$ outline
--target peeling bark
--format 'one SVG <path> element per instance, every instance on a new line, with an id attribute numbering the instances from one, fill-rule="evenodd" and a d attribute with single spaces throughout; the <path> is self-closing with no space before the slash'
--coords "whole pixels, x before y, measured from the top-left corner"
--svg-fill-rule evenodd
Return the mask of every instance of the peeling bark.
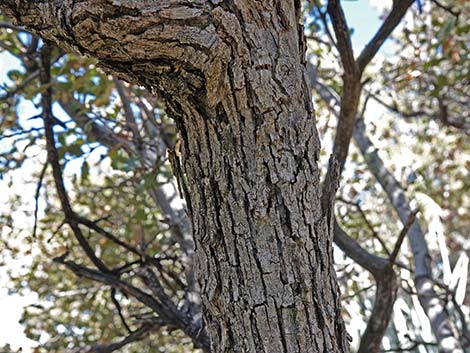
<path id="1" fill-rule="evenodd" d="M 346 334 L 340 314 L 340 297 L 332 263 L 332 211 L 321 207 L 319 172 L 317 162 L 320 146 L 305 74 L 303 29 L 298 23 L 301 2 L 283 0 L 261 1 L 106 0 L 20 1 L 0 0 L 0 8 L 17 21 L 67 50 L 98 58 L 100 65 L 121 78 L 147 87 L 164 99 L 168 113 L 177 121 L 181 138 L 180 150 L 172 152 L 172 163 L 187 202 L 195 239 L 197 276 L 200 284 L 204 318 L 214 352 L 347 352 Z"/>

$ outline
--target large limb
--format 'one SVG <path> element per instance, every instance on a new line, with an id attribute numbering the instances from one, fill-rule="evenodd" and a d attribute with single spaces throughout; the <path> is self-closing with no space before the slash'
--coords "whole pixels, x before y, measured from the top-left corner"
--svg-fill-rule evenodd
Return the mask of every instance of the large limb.
<path id="1" fill-rule="evenodd" d="M 181 137 L 181 147 L 172 153 L 174 170 L 184 191 L 196 243 L 196 257 L 205 319 L 215 352 L 344 352 L 348 350 L 345 330 L 340 313 L 340 297 L 334 274 L 332 251 L 331 209 L 322 208 L 319 197 L 320 180 L 317 161 L 320 147 L 305 75 L 303 30 L 299 23 L 301 1 L 236 1 L 204 0 L 120 1 L 114 0 L 21 2 L 0 0 L 0 8 L 47 39 L 53 40 L 65 48 L 98 58 L 101 65 L 125 80 L 136 82 L 153 90 L 165 101 L 167 113 L 177 121 Z"/>

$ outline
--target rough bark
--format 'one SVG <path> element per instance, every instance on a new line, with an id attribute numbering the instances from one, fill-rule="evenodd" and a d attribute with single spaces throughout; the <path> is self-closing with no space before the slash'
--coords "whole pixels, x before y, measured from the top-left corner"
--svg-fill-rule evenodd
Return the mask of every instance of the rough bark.
<path id="1" fill-rule="evenodd" d="M 124 79 L 144 85 L 165 99 L 168 113 L 177 120 L 182 143 L 179 150 L 172 153 L 173 165 L 186 199 L 195 237 L 197 266 L 205 320 L 214 352 L 347 352 L 346 335 L 340 313 L 340 298 L 332 264 L 332 233 L 331 204 L 322 209 L 319 194 L 320 186 L 317 162 L 320 147 L 305 76 L 303 31 L 299 23 L 300 1 L 269 1 L 174 0 L 150 1 L 110 0 L 18 1 L 2 0 L 0 4 L 2 10 L 43 37 L 65 48 L 98 58 L 102 66 Z"/>

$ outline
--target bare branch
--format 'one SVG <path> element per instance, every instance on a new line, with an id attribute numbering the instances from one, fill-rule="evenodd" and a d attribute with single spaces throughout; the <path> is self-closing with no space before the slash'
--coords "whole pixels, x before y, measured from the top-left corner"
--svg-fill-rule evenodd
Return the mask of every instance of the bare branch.
<path id="1" fill-rule="evenodd" d="M 116 290 L 115 288 L 111 288 L 111 292 L 110 294 L 111 300 L 116 308 L 117 311 L 122 323 L 126 329 L 129 333 L 133 333 L 126 321 L 126 320 L 122 312 L 122 308 L 117 298 L 116 297 Z"/>
<path id="2" fill-rule="evenodd" d="M 417 214 L 419 211 L 417 208 L 410 213 L 406 222 L 403 228 L 400 233 L 393 251 L 389 258 L 390 266 L 394 264 L 402 244 L 404 239 L 408 232 L 408 231 L 414 222 Z"/>
<path id="3" fill-rule="evenodd" d="M 125 120 L 128 128 L 132 133 L 132 139 L 135 146 L 138 151 L 142 151 L 143 147 L 143 143 L 142 140 L 133 111 L 132 110 L 130 98 L 123 83 L 119 80 L 115 78 L 114 83 L 115 85 L 123 106 Z"/>
<path id="4" fill-rule="evenodd" d="M 456 349 L 456 352 L 461 352 L 459 343 L 455 338 L 451 329 L 451 320 L 439 300 L 437 294 L 432 287 L 433 277 L 430 262 L 430 257 L 424 234 L 415 219 L 407 232 L 413 254 L 415 283 L 418 297 L 430 321 L 434 333 L 439 342 L 447 338 Z M 358 119 L 355 127 L 353 136 L 371 172 L 384 189 L 392 205 L 397 212 L 403 224 L 407 223 L 409 216 L 412 212 L 409 202 L 402 187 L 390 171 L 386 168 L 375 147 L 366 135 L 363 119 Z M 358 263 L 366 261 L 369 255 L 365 249 L 362 253 L 357 247 L 353 247 L 354 241 L 335 227 L 335 243 L 343 249 L 347 255 L 352 257 Z M 313 82 L 320 96 L 329 104 L 333 101 L 339 103 L 334 94 L 329 93 L 326 86 Z M 444 349 L 443 352 L 452 352 Z"/>
<path id="5" fill-rule="evenodd" d="M 0 97 L 0 102 L 5 101 L 9 99 L 22 90 L 30 83 L 34 80 L 39 77 L 40 71 L 41 70 L 36 70 L 36 71 L 30 74 L 29 76 L 22 80 L 22 82 L 15 87 L 8 91 Z"/>
<path id="6" fill-rule="evenodd" d="M 407 235 L 409 239 L 411 248 L 413 254 L 415 286 L 419 300 L 429 319 L 434 333 L 438 342 L 445 342 L 450 346 L 440 347 L 441 351 L 447 353 L 463 352 L 458 341 L 454 335 L 451 325 L 451 319 L 440 301 L 437 294 L 432 287 L 433 280 L 433 276 L 430 257 L 423 231 L 416 220 L 413 221 L 407 231 Z M 384 162 L 379 156 L 376 148 L 366 134 L 363 120 L 358 119 L 354 131 L 354 138 L 370 170 L 383 188 L 403 224 L 406 224 L 412 211 L 410 204 L 400 183 L 396 180 L 394 176 L 385 166 Z"/>
<path id="7" fill-rule="evenodd" d="M 173 308 L 169 308 L 151 295 L 132 285 L 113 274 L 100 272 L 75 263 L 71 261 L 65 260 L 66 254 L 53 260 L 64 265 L 77 275 L 94 281 L 109 285 L 133 297 L 140 302 L 150 308 L 169 324 L 181 330 L 190 337 L 191 337 L 197 346 L 202 348 L 205 352 L 209 352 L 210 348 L 209 339 L 200 322 L 195 323 L 181 311 L 174 311 Z"/>
<path id="8" fill-rule="evenodd" d="M 380 351 L 384 353 L 389 352 L 413 352 L 417 349 L 416 348 L 422 345 L 427 346 L 437 346 L 437 344 L 432 342 L 416 341 L 411 341 L 412 345 L 405 347 L 397 347 L 389 349 L 383 350 Z"/>
<path id="9" fill-rule="evenodd" d="M 16 94 L 20 93 L 23 90 L 32 82 L 40 76 L 41 71 L 42 70 L 38 69 L 34 71 L 33 71 L 16 86 L 11 89 L 1 96 L 0 97 L 0 102 L 5 101 L 11 98 Z M 61 52 L 57 57 L 51 60 L 51 66 L 63 57 L 65 53 Z"/>
<path id="10" fill-rule="evenodd" d="M 460 11 L 456 11 L 451 8 L 453 7 L 443 5 L 442 3 L 437 0 L 431 0 L 432 4 L 433 3 L 440 8 L 454 16 L 458 18 L 459 17 L 461 13 Z"/>
<path id="11" fill-rule="evenodd" d="M 110 149 L 115 149 L 122 148 L 130 155 L 140 159 L 141 158 L 134 143 L 117 135 L 109 128 L 105 125 L 98 124 L 90 118 L 86 112 L 79 108 L 80 104 L 73 96 L 67 95 L 62 97 L 59 101 L 62 107 L 84 132 L 84 133 Z M 191 253 L 193 246 L 190 231 L 190 223 L 188 218 L 184 211 L 179 212 L 173 209 L 167 195 L 161 187 L 150 188 L 148 192 L 159 208 L 169 221 L 171 226 L 171 231 L 186 253 Z M 144 159 L 143 164 L 148 164 Z"/>
<path id="12" fill-rule="evenodd" d="M 122 247 L 131 252 L 139 256 L 142 254 L 138 249 L 123 241 L 104 229 L 100 227 L 97 223 L 90 220 L 86 218 L 80 216 L 73 212 L 69 217 L 79 224 L 81 224 L 93 230 L 107 239 Z"/>
<path id="13" fill-rule="evenodd" d="M 388 259 L 372 254 L 366 250 L 356 241 L 347 234 L 345 230 L 341 227 L 337 221 L 335 221 L 334 241 L 346 255 L 352 259 L 362 267 L 369 271 L 372 274 L 378 274 L 388 265 Z"/>
<path id="14" fill-rule="evenodd" d="M 340 53 L 341 59 L 345 72 L 349 73 L 355 77 L 358 73 L 357 66 L 354 58 L 354 54 L 352 46 L 350 37 L 349 30 L 345 16 L 339 0 L 329 0 L 327 8 L 328 12 L 333 24 L 333 26 L 337 40 L 337 48 Z"/>
<path id="15" fill-rule="evenodd" d="M 87 256 L 97 268 L 104 272 L 109 272 L 108 268 L 97 256 L 83 234 L 78 224 L 74 218 L 74 214 L 64 185 L 58 152 L 55 145 L 54 130 L 53 132 L 54 118 L 52 112 L 52 94 L 50 70 L 51 62 L 51 48 L 46 44 L 41 50 L 41 61 L 40 78 L 41 84 L 48 87 L 42 94 L 42 115 L 44 123 L 47 149 L 48 161 L 52 168 L 54 180 L 58 196 L 67 222 L 71 228 L 77 240 Z"/>
<path id="16" fill-rule="evenodd" d="M 333 37 L 331 32 L 329 26 L 326 16 L 325 12 L 321 10 L 321 7 L 318 0 L 314 0 L 314 4 L 318 12 L 323 25 L 325 29 L 325 32 L 330 40 L 334 47 L 337 47 L 337 44 Z M 330 43 L 326 43 L 324 44 L 328 44 Z"/>
<path id="17" fill-rule="evenodd" d="M 348 153 L 358 107 L 362 87 L 360 82 L 362 74 L 366 66 L 375 55 L 385 40 L 399 23 L 406 12 L 413 2 L 413 0 L 395 0 L 392 10 L 378 31 L 356 60 L 355 61 L 348 26 L 342 9 L 339 0 L 330 0 L 328 3 L 328 12 L 332 21 L 337 39 L 337 47 L 339 51 L 344 70 L 343 83 L 343 90 L 340 105 L 341 105 L 338 120 L 338 125 L 334 143 L 334 153 L 340 165 L 340 175 L 344 166 Z M 329 174 L 325 179 L 328 180 Z"/>
<path id="18" fill-rule="evenodd" d="M 127 152 L 131 155 L 135 153 L 133 144 L 128 140 L 117 135 L 111 129 L 104 125 L 99 124 L 89 117 L 87 113 L 79 107 L 82 105 L 71 95 L 63 96 L 58 100 L 58 102 L 64 110 L 72 119 L 84 132 L 87 135 L 110 149 L 122 147 Z"/>
<path id="19" fill-rule="evenodd" d="M 47 161 L 43 166 L 42 170 L 41 170 L 39 178 L 36 189 L 35 196 L 34 222 L 33 231 L 33 238 L 35 238 L 37 233 L 38 214 L 39 204 L 40 191 L 42 187 L 43 181 L 48 165 Z"/>
<path id="20" fill-rule="evenodd" d="M 337 46 L 344 71 L 343 78 L 343 85 L 337 129 L 335 137 L 333 152 L 339 163 L 341 175 L 348 154 L 351 137 L 360 96 L 361 88 L 360 80 L 361 78 L 361 73 L 354 59 L 354 53 L 352 47 L 349 30 L 343 10 L 340 4 L 339 0 L 330 0 L 328 3 L 328 12 L 333 24 L 337 41 Z M 329 174 L 327 174 L 324 185 L 329 182 Z"/>
<path id="21" fill-rule="evenodd" d="M 339 198 L 339 201 L 346 203 L 355 207 L 357 207 L 356 208 L 369 229 L 370 230 L 373 237 L 378 240 L 386 254 L 390 256 L 390 252 L 387 247 L 384 241 L 383 240 L 375 230 L 373 226 L 368 219 L 364 211 L 360 205 L 359 203 L 346 200 L 342 198 Z"/>
<path id="22" fill-rule="evenodd" d="M 393 269 L 389 267 L 381 272 L 379 276 L 375 275 L 374 278 L 376 280 L 377 286 L 374 305 L 365 330 L 361 337 L 361 341 L 357 353 L 367 353 L 378 352 L 380 349 L 385 331 L 388 325 L 393 312 L 393 305 L 396 299 L 398 287 L 397 277 Z"/>

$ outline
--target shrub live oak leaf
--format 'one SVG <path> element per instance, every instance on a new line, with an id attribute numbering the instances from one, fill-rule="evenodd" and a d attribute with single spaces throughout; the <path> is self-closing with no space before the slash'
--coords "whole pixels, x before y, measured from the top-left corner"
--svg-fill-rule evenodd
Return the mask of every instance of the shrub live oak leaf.
<path id="1" fill-rule="evenodd" d="M 144 86 L 164 100 L 168 114 L 177 122 L 181 139 L 180 154 L 173 153 L 172 163 L 185 197 L 194 233 L 196 270 L 200 288 L 205 326 L 210 337 L 212 352 L 348 352 L 346 334 L 340 312 L 340 297 L 333 268 L 331 203 L 322 208 L 318 163 L 320 146 L 305 72 L 303 28 L 299 25 L 300 1 L 208 0 L 60 0 L 24 1 L 0 0 L 0 9 L 18 23 L 69 52 L 76 52 L 98 59 L 102 67 L 119 78 Z"/>

